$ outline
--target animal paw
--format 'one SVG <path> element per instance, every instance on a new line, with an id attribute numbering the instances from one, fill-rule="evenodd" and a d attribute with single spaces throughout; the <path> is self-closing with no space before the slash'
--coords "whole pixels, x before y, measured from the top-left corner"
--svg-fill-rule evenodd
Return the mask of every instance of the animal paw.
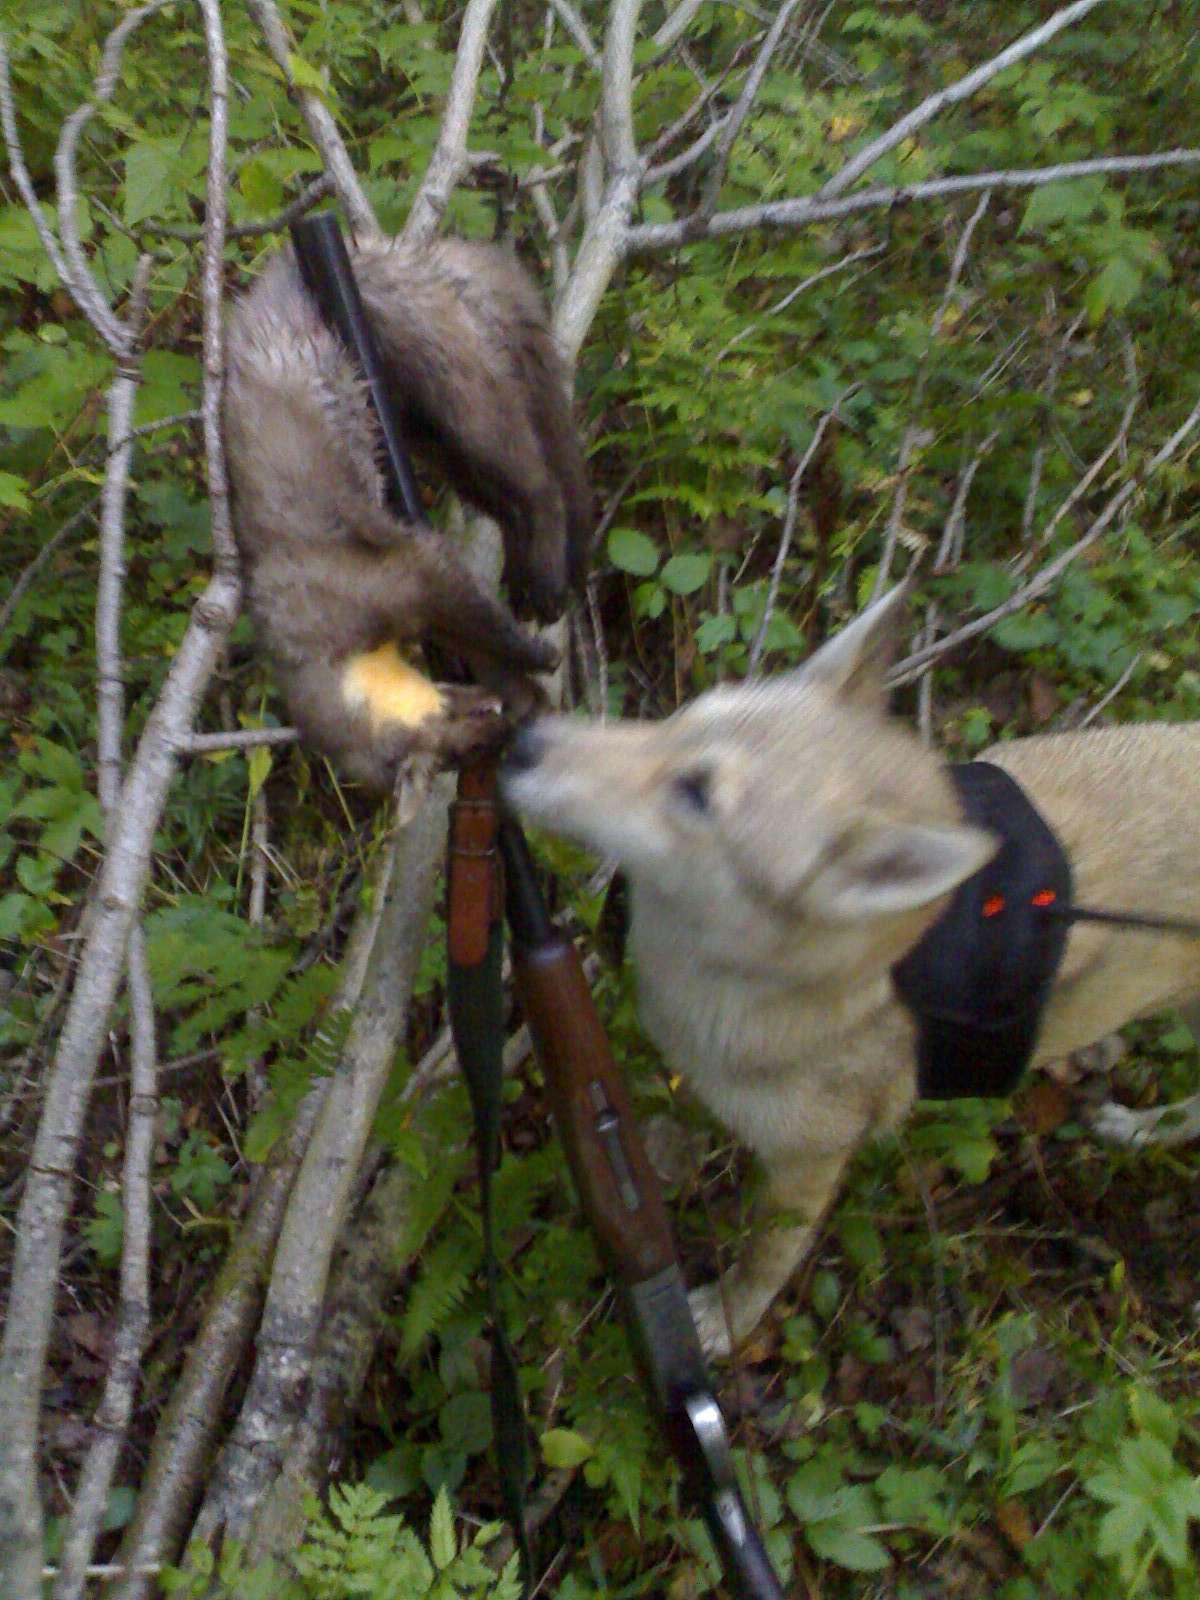
<path id="1" fill-rule="evenodd" d="M 465 761 L 498 749 L 511 729 L 500 699 L 493 693 L 473 687 L 439 684 L 438 688 L 442 701 L 440 712 L 422 725 L 417 736 L 420 746 L 442 762 L 450 764 Z"/>

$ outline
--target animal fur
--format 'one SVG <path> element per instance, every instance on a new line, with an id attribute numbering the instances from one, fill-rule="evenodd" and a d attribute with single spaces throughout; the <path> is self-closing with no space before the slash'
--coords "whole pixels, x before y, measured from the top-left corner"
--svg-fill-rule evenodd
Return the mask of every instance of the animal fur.
<path id="1" fill-rule="evenodd" d="M 889 970 L 940 914 L 952 889 L 982 866 L 995 849 L 994 837 L 963 822 L 952 786 L 938 758 L 886 712 L 882 669 L 900 591 L 873 606 L 797 671 L 768 682 L 714 690 L 660 725 L 541 719 L 519 734 L 504 778 L 508 798 L 532 818 L 615 857 L 630 879 L 630 945 L 644 1024 L 670 1064 L 763 1163 L 767 1207 L 722 1295 L 715 1284 L 695 1292 L 693 1306 L 709 1351 L 724 1352 L 753 1328 L 804 1256 L 855 1147 L 903 1120 L 916 1095 L 915 1025 L 893 991 Z M 986 752 L 1023 786 L 1068 851 L 1079 903 L 1195 919 L 1200 911 L 1200 724 L 1157 724 L 1021 739 Z M 1082 923 L 1072 926 L 1033 1060 L 1043 1064 L 1089 1045 L 1137 1015 L 1192 1002 L 1200 992 L 1200 941 Z M 1200 1130 L 1198 1102 L 1145 1115 L 1110 1107 L 1100 1127 L 1122 1137 L 1194 1137 Z"/>
<path id="2" fill-rule="evenodd" d="M 224 418 L 237 532 L 253 620 L 303 740 L 373 789 L 391 788 L 401 760 L 417 749 L 451 761 L 475 752 L 507 731 L 499 705 L 525 707 L 532 697 L 526 674 L 553 666 L 554 649 L 521 629 L 508 609 L 476 582 L 448 540 L 400 519 L 385 507 L 378 428 L 363 382 L 304 290 L 293 254 L 287 249 L 272 260 L 232 312 Z M 419 249 L 384 240 L 351 252 L 357 280 L 412 439 L 435 456 L 458 491 L 502 524 L 507 591 L 517 614 L 551 622 L 585 569 L 591 532 L 591 506 L 581 448 L 573 425 L 565 370 L 536 291 L 513 257 L 497 246 L 446 240 Z M 471 656 L 486 688 L 433 686 L 400 652 L 425 639 Z"/>

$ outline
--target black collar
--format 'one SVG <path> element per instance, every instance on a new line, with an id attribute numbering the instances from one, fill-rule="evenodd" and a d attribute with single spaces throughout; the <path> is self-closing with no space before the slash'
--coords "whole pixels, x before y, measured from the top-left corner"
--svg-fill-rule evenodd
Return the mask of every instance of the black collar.
<path id="1" fill-rule="evenodd" d="M 1071 866 L 1056 836 L 1016 782 L 1003 770 L 982 760 L 949 768 L 966 819 L 1001 837 L 1001 848 L 985 867 L 959 887 L 942 917 L 891 971 L 897 993 L 918 1023 L 918 1095 L 934 1099 L 1003 1095 L 1012 1091 L 1032 1056 L 1046 999 L 1063 954 L 1069 925 L 1060 912 L 1071 905 Z"/>

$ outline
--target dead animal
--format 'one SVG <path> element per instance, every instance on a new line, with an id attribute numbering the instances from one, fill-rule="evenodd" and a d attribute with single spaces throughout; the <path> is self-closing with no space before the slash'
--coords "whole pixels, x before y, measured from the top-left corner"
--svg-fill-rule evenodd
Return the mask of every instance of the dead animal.
<path id="1" fill-rule="evenodd" d="M 553 666 L 553 647 L 520 627 L 512 614 L 547 622 L 557 617 L 585 568 L 592 529 L 592 507 L 580 442 L 572 421 L 567 373 L 536 290 L 510 253 L 494 245 L 447 240 L 419 248 L 381 240 L 350 251 L 356 278 L 412 443 L 433 456 L 458 492 L 502 525 L 509 609 L 476 580 L 448 539 L 393 514 L 385 505 L 379 429 L 364 383 L 306 292 L 290 248 L 274 258 L 234 308 L 229 325 L 224 427 L 233 491 L 235 529 L 257 635 L 274 666 L 288 710 L 306 744 L 331 758 L 342 772 L 379 791 L 392 787 L 403 759 L 419 751 L 450 763 L 487 748 L 507 731 L 505 712 L 526 710 L 537 696 L 527 675 Z M 470 656 L 482 686 L 436 685 L 405 656 L 426 640 Z"/>

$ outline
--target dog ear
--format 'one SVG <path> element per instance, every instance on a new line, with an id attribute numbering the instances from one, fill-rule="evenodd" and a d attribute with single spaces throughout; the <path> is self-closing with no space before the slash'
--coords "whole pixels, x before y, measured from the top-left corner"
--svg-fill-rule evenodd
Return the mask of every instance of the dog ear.
<path id="1" fill-rule="evenodd" d="M 797 671 L 797 681 L 801 683 L 821 683 L 841 697 L 858 702 L 871 709 L 882 709 L 886 699 L 885 673 L 893 655 L 910 587 L 907 581 L 892 588 L 822 646 Z"/>
<path id="2" fill-rule="evenodd" d="M 864 818 L 852 824 L 829 857 L 803 887 L 804 906 L 818 917 L 842 924 L 915 910 L 947 894 L 981 868 L 995 853 L 999 840 L 982 829 L 956 824 L 929 825 Z"/>

